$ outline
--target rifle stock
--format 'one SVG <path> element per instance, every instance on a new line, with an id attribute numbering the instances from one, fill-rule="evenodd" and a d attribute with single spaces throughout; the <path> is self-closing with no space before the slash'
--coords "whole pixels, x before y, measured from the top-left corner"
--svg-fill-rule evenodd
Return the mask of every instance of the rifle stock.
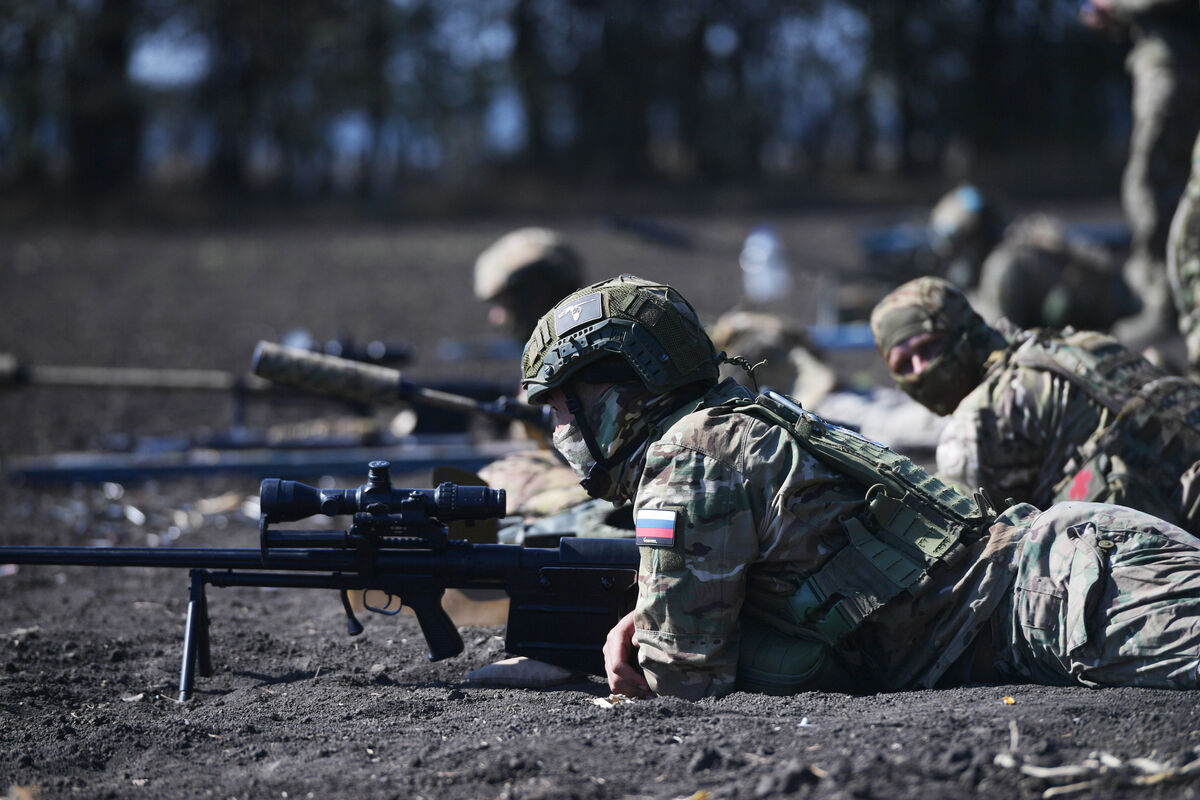
<path id="1" fill-rule="evenodd" d="M 609 628 L 631 608 L 636 597 L 637 548 L 633 540 L 563 538 L 557 548 L 528 548 L 517 545 L 476 544 L 447 537 L 447 521 L 490 519 L 504 514 L 504 491 L 444 483 L 434 489 L 392 489 L 386 461 L 371 463 L 368 482 L 354 489 L 318 489 L 293 482 L 268 479 L 260 490 L 260 540 L 258 548 L 0 547 L 0 563 L 189 569 L 191 585 L 180 678 L 180 702 L 190 699 L 196 674 L 212 675 L 205 587 L 246 586 L 335 590 L 340 592 L 351 636 L 363 630 L 346 598 L 347 591 L 383 591 L 390 602 L 370 610 L 390 615 L 407 606 L 415 613 L 433 661 L 462 653 L 462 637 L 440 603 L 445 589 L 503 589 L 510 598 L 505 650 L 585 673 L 603 674 L 602 646 Z M 275 530 L 273 522 L 294 520 L 324 512 L 355 515 L 347 530 Z"/>

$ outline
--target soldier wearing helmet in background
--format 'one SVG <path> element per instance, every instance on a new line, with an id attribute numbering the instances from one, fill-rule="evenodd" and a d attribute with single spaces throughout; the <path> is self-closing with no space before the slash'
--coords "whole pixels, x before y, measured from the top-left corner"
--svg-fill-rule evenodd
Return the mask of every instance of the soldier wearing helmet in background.
<path id="1" fill-rule="evenodd" d="M 971 289 L 978 284 L 983 263 L 991 251 L 1001 240 L 1004 229 L 1004 220 L 998 209 L 978 188 L 970 184 L 961 184 L 941 197 L 930 212 L 929 226 L 932 248 L 941 265 L 942 274 L 953 283 L 965 289 Z"/>
<path id="2" fill-rule="evenodd" d="M 808 690 L 878 690 L 933 686 L 937 681 L 1002 677 L 1050 683 L 1195 687 L 1200 679 L 1200 540 L 1165 522 L 1122 507 L 1070 503 L 1043 513 L 1024 503 L 997 515 L 889 450 L 806 412 L 784 395 L 755 395 L 730 380 L 718 381 L 720 359 L 689 303 L 672 287 L 625 275 L 578 290 L 560 301 L 539 321 L 522 358 L 523 382 L 531 401 L 549 403 L 558 417 L 553 441 L 597 498 L 633 501 L 640 552 L 638 605 L 609 634 L 604 656 L 611 690 L 628 695 L 659 693 L 694 699 L 740 689 L 780 694 Z M 1067 569 L 1076 548 L 1082 554 L 1106 552 L 1113 569 Z M 988 674 L 970 672 L 976 661 L 987 666 Z"/>
<path id="3" fill-rule="evenodd" d="M 1175 213 L 1168 241 L 1167 256 L 1168 274 L 1179 318 L 1179 329 L 1185 340 L 1189 368 L 1194 378 L 1200 378 L 1200 135 L 1194 145 L 1192 171 L 1188 185 Z"/>
<path id="4" fill-rule="evenodd" d="M 991 322 L 1003 317 L 1021 327 L 1075 327 L 1106 330 L 1121 318 L 1137 312 L 1139 306 L 1110 254 L 1100 244 L 1072 235 L 1060 221 L 1041 213 L 1022 216 L 1006 225 L 1000 211 L 974 186 L 965 183 L 948 193 L 933 207 L 930 222 L 933 249 L 945 265 L 942 275 L 969 294 L 981 315 Z"/>
<path id="5" fill-rule="evenodd" d="M 1194 0 L 1084 0 L 1080 10 L 1080 18 L 1087 26 L 1129 36 L 1132 45 L 1124 65 L 1132 80 L 1132 127 L 1128 157 L 1121 185 L 1122 205 L 1132 233 L 1131 254 L 1125 266 L 1125 276 L 1141 297 L 1143 312 L 1120 325 L 1118 334 L 1140 345 L 1175 327 L 1165 264 L 1167 239 L 1171 218 L 1185 185 L 1191 146 L 1200 124 L 1200 5 Z"/>
<path id="6" fill-rule="evenodd" d="M 1200 527 L 1200 384 L 1164 372 L 1108 336 L 1094 332 L 1023 330 L 1004 324 L 989 326 L 971 307 L 963 293 L 944 280 L 928 277 L 908 282 L 885 297 L 872 312 L 871 325 L 881 355 L 900 388 L 935 412 L 951 416 L 937 447 L 938 476 L 968 490 L 981 486 L 995 498 L 1010 498 L 1043 507 L 1065 500 L 1105 501 L 1135 507 L 1198 533 Z"/>
<path id="7" fill-rule="evenodd" d="M 583 261 L 561 233 L 542 227 L 525 227 L 506 233 L 478 256 L 474 269 L 475 297 L 489 305 L 489 321 L 522 343 L 528 337 L 546 307 L 583 284 Z M 610 505 L 595 503 L 580 486 L 577 475 L 556 454 L 548 450 L 534 450 L 515 453 L 484 466 L 477 475 L 490 486 L 506 489 L 511 523 L 500 530 L 501 541 L 517 543 L 566 532 L 587 536 L 631 536 L 631 528 L 621 526 Z"/>
<path id="8" fill-rule="evenodd" d="M 511 231 L 498 239 L 477 257 L 474 267 L 474 287 L 476 298 L 489 305 L 489 322 L 517 340 L 527 338 L 545 307 L 558 298 L 578 288 L 583 282 L 581 259 L 560 233 L 541 227 L 526 227 Z M 589 500 L 572 471 L 553 453 L 545 450 L 511 455 L 487 465 L 478 474 L 491 486 L 505 488 L 509 498 L 509 508 L 511 516 L 541 518 L 559 513 Z"/>
<path id="9" fill-rule="evenodd" d="M 477 256 L 474 269 L 474 289 L 477 299 L 489 305 L 489 320 L 519 341 L 524 341 L 532 331 L 544 309 L 560 298 L 583 285 L 582 262 L 576 252 L 557 231 L 539 227 L 527 227 L 508 232 Z"/>

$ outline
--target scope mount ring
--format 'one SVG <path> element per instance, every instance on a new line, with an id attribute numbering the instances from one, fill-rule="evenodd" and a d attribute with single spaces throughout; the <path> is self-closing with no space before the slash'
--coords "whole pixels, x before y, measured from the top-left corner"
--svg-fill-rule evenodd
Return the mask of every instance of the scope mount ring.
<path id="1" fill-rule="evenodd" d="M 267 532 L 269 524 L 266 513 L 260 513 L 259 523 L 260 550 L 262 562 L 265 566 L 268 561 L 268 537 Z"/>

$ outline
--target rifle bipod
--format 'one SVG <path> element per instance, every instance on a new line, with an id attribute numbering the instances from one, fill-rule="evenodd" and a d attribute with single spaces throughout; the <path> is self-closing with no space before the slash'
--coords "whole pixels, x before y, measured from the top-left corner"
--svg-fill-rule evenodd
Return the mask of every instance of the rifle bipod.
<path id="1" fill-rule="evenodd" d="M 213 672 L 212 668 L 206 586 L 323 589 L 333 589 L 339 591 L 345 599 L 346 590 L 362 588 L 361 579 L 336 572 L 329 574 L 306 574 L 267 572 L 249 572 L 195 568 L 190 570 L 190 590 L 184 637 L 178 702 L 186 702 L 192 697 L 196 673 L 209 678 Z M 348 627 L 350 635 L 361 633 L 363 628 L 349 611 Z"/>
<path id="2" fill-rule="evenodd" d="M 212 670 L 209 631 L 209 621 L 205 586 L 212 575 L 206 570 L 193 568 L 190 572 L 190 593 L 186 619 L 178 701 L 182 703 L 190 699 L 194 683 L 194 671 L 198 667 L 200 674 L 205 677 L 211 676 Z"/>

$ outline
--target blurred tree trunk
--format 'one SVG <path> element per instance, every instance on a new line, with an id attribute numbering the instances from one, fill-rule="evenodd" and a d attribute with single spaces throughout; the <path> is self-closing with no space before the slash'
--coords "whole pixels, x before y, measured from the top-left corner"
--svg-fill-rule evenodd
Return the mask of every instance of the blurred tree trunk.
<path id="1" fill-rule="evenodd" d="M 761 101 L 761 92 L 750 85 L 751 77 L 748 73 L 747 58 L 749 54 L 763 52 L 768 45 L 767 34 L 772 21 L 759 14 L 745 13 L 737 28 L 740 45 L 729 58 L 733 79 L 736 130 L 727 131 L 734 141 L 734 147 L 726 161 L 727 177 L 756 179 L 761 176 L 763 146 L 769 134 L 770 125 Z M 723 121 L 719 104 L 714 109 L 714 122 Z M 725 119 L 725 125 L 732 121 Z"/>
<path id="2" fill-rule="evenodd" d="M 855 125 L 857 135 L 853 146 L 852 169 L 856 172 L 865 173 L 873 170 L 878 131 L 872 106 L 872 84 L 881 69 L 880 47 L 878 43 L 881 37 L 880 4 L 865 0 L 852 0 L 851 6 L 855 8 L 867 19 L 870 32 L 861 81 L 850 94 L 850 113 Z"/>
<path id="3" fill-rule="evenodd" d="M 703 77 L 708 64 L 708 51 L 705 42 L 705 34 L 708 23 L 708 15 L 700 15 L 679 44 L 680 71 L 672 77 L 679 87 L 674 99 L 678 116 L 678 136 L 680 147 L 686 155 L 691 177 L 706 172 L 709 157 L 705 137 L 706 105 Z"/>
<path id="4" fill-rule="evenodd" d="M 128 76 L 132 31 L 139 12 L 137 0 L 102 0 L 92 16 L 85 15 L 77 29 L 77 42 L 68 57 L 66 74 L 68 137 L 72 179 L 78 188 L 89 191 L 124 187 L 131 183 L 138 171 L 144 112 Z"/>
<path id="5" fill-rule="evenodd" d="M 244 8 L 242 0 L 209 0 L 208 34 L 212 43 L 212 62 L 207 79 L 201 92 L 202 102 L 212 121 L 213 148 L 207 176 L 210 187 L 225 193 L 242 193 L 247 188 L 245 159 L 253 120 L 253 110 L 258 100 L 258 82 L 250 67 L 250 54 L 244 40 L 245 15 L 239 12 Z"/>
<path id="6" fill-rule="evenodd" d="M 915 118 L 912 101 L 914 75 L 919 74 L 916 63 L 918 55 L 910 48 L 907 29 L 910 10 L 902 4 L 887 4 L 888 10 L 883 14 L 884 35 L 879 38 L 885 43 L 886 63 L 894 82 L 896 110 L 898 119 L 897 144 L 899 159 L 898 170 L 901 175 L 910 176 L 917 170 L 912 150 L 912 143 L 915 126 Z"/>
<path id="7" fill-rule="evenodd" d="M 542 54 L 542 44 L 538 30 L 533 0 L 519 0 L 514 6 L 511 18 L 515 41 L 512 59 L 512 66 L 525 113 L 527 137 L 525 147 L 525 158 L 530 167 L 538 171 L 546 172 L 554 158 L 546 135 L 547 107 L 546 97 L 549 68 Z"/>
<path id="8" fill-rule="evenodd" d="M 370 133 L 370 141 L 359 176 L 359 194 L 369 199 L 382 197 L 391 184 L 380 172 L 385 168 L 384 147 L 386 126 L 391 107 L 390 95 L 386 73 L 389 53 L 394 35 L 388 10 L 392 0 L 370 0 L 365 18 L 367 24 L 362 32 L 363 66 L 361 76 L 347 76 L 351 79 L 358 77 L 363 84 L 364 102 Z"/>
<path id="9" fill-rule="evenodd" d="M 10 109 L 10 117 L 14 182 L 21 187 L 35 187 L 46 178 L 47 154 L 37 139 L 37 129 L 48 109 L 47 97 L 43 96 L 44 89 L 42 85 L 43 67 L 41 52 L 58 9 L 51 13 L 33 13 L 22 30 L 14 53 L 5 62 L 7 66 L 6 93 L 10 99 L 5 105 Z"/>
<path id="10" fill-rule="evenodd" d="M 574 155 L 583 172 L 608 183 L 643 178 L 649 171 L 649 143 L 647 115 L 654 63 L 645 35 L 647 26 L 654 17 L 656 3 L 623 0 L 613 4 L 599 4 L 603 11 L 603 30 L 599 48 L 594 52 L 582 52 L 573 78 L 577 104 L 576 124 L 578 132 Z M 578 4 L 584 7 L 595 6 L 593 0 L 584 0 Z"/>
<path id="11" fill-rule="evenodd" d="M 987 153 L 995 152 L 1008 138 L 1006 127 L 1007 115 L 1003 111 L 1011 106 L 1004 102 L 1003 87 L 1006 82 L 1001 78 L 1002 56 L 998 27 L 1004 0 L 985 0 L 979 4 L 979 34 L 972 56 L 970 118 L 965 126 L 974 145 Z"/>
<path id="12" fill-rule="evenodd" d="M 640 3 L 623 3 L 620 8 L 606 16 L 603 36 L 604 72 L 610 79 L 599 81 L 604 103 L 602 133 L 614 177 L 618 180 L 640 180 L 650 171 L 648 123 L 647 117 L 655 64 L 642 14 L 651 15 L 655 3 Z"/>

